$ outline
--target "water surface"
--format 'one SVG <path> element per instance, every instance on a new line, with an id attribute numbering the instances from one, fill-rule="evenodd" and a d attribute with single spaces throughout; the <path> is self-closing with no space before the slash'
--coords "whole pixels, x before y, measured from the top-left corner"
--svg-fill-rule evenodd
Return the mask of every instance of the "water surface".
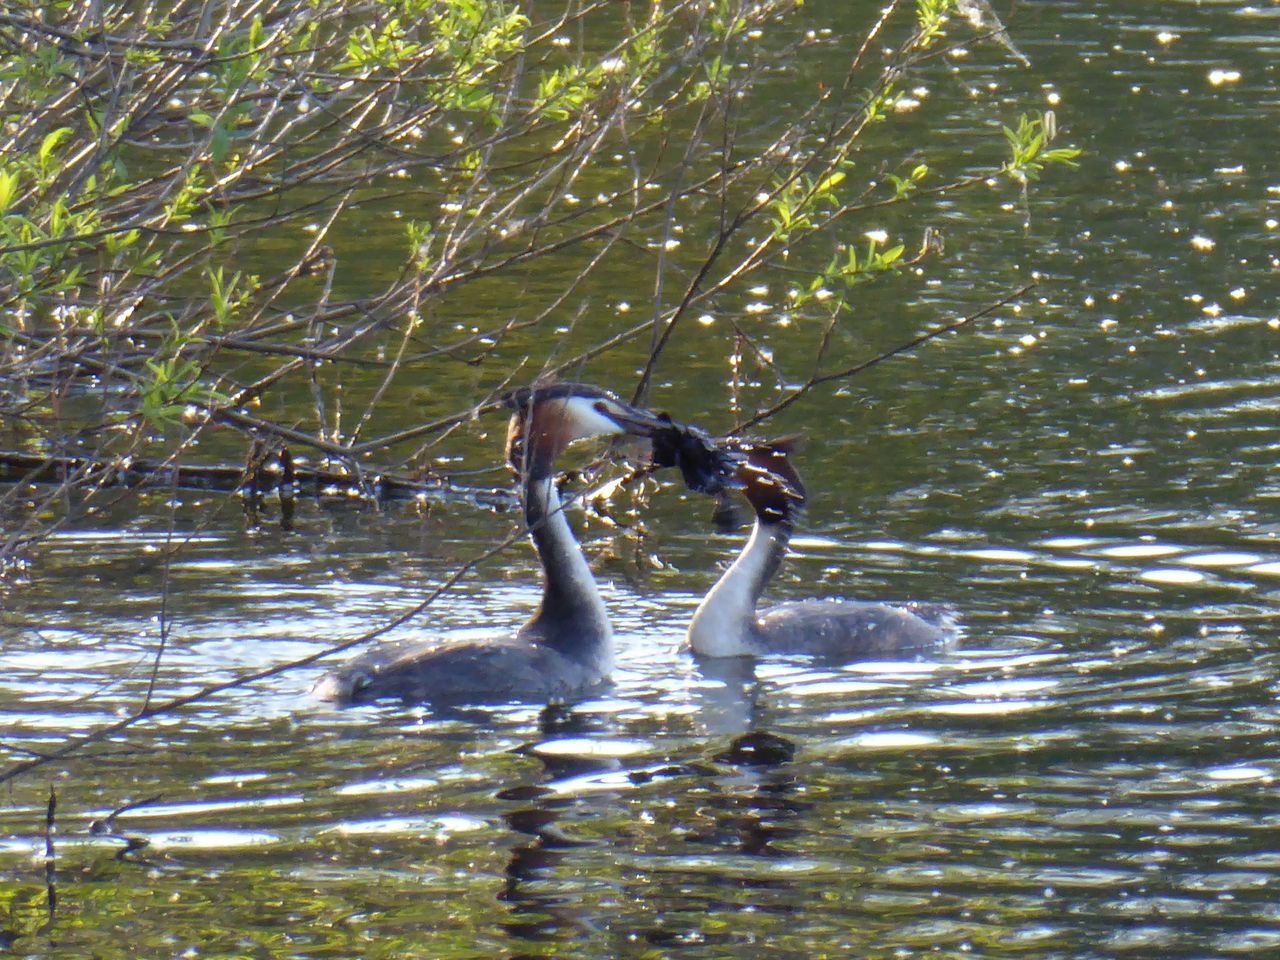
<path id="1" fill-rule="evenodd" d="M 568 709 L 515 708 L 442 716 L 417 708 L 326 709 L 305 695 L 317 671 L 295 671 L 156 720 L 10 785 L 0 822 L 0 933 L 14 955 L 35 957 L 948 956 L 1068 958 L 1273 956 L 1280 947 L 1276 611 L 1280 580 L 1275 503 L 1280 172 L 1275 140 L 1280 11 L 1266 3 L 1021 3 L 1011 28 L 1032 69 L 977 46 L 929 74 L 920 134 L 987 123 L 990 101 L 1055 107 L 1065 139 L 1087 150 L 1080 169 L 1037 184 L 1024 210 L 1015 191 L 947 200 L 919 214 L 950 238 L 925 294 L 868 285 L 842 347 L 864 356 L 1033 278 L 1039 285 L 1019 308 L 794 407 L 769 428 L 808 434 L 798 464 L 815 496 L 775 598 L 828 594 L 950 601 L 964 612 L 960 648 L 922 661 L 825 667 L 776 660 L 747 671 L 708 671 L 676 651 L 689 612 L 742 537 L 712 531 L 707 505 L 662 489 L 635 526 L 577 517 L 615 616 L 620 665 L 613 691 Z M 15 762 L 137 708 L 151 681 L 162 617 L 168 643 L 154 680 L 165 697 L 303 655 L 411 609 L 445 576 L 515 530 L 513 516 L 465 508 L 302 508 L 295 532 L 246 525 L 237 503 L 153 495 L 65 526 L 3 597 L 0 694 L 5 760 Z M 530 550 L 522 544 L 485 563 L 398 634 L 453 633 L 517 623 L 538 597 Z M 655 386 L 661 402 L 721 430 L 731 425 L 727 350 L 676 342 Z M 732 338 L 722 318 L 757 302 L 765 339 L 793 335 L 774 324 L 787 279 L 781 274 L 758 290 L 727 293 L 700 337 Z M 594 309 L 645 303 L 652 277 L 621 269 L 600 274 Z M 57 909 L 50 923 L 43 861 L 48 788 L 57 790 Z M 478 466 L 497 460 L 502 424 L 478 423 L 454 455 Z M 843 6 L 811 2 L 805 12 L 837 57 Z M 633 358 L 619 356 L 583 373 L 625 390 L 634 380 Z M 406 422 L 455 399 L 416 395 L 392 411 Z M 858 230 L 924 227 L 867 220 Z M 780 68 L 779 90 L 805 79 Z"/>

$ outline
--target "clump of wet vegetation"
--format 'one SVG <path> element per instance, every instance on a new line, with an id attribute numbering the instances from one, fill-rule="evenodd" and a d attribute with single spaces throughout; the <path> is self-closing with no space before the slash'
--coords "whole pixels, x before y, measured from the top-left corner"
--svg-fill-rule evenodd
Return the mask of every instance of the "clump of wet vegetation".
<path id="1" fill-rule="evenodd" d="M 918 275 L 940 249 L 936 235 L 894 209 L 1001 180 L 1016 194 L 1049 165 L 1071 163 L 1076 151 L 1053 145 L 1053 116 L 992 117 L 989 141 L 903 144 L 892 130 L 922 110 L 912 80 L 962 43 L 1011 63 L 1009 39 L 986 5 L 939 0 L 842 10 L 863 38 L 854 48 L 836 44 L 798 0 L 518 3 L 495 0 L 293 0 L 124 4 L 13 2 L 0 18 L 5 67 L 0 86 L 0 409 L 8 529 L 0 559 L 12 565 L 65 517 L 70 492 L 81 516 L 151 477 L 176 486 L 202 465 L 250 462 L 214 488 L 256 487 L 310 459 L 322 476 L 349 478 L 342 495 L 372 496 L 383 479 L 452 490 L 442 451 L 508 387 L 543 377 L 590 375 L 592 362 L 622 354 L 639 370 L 633 398 L 646 401 L 672 350 L 731 352 L 740 423 L 757 423 L 822 382 L 852 374 L 840 337 L 862 284 Z M 641 271 L 650 301 L 641 309 L 618 303 L 609 322 L 582 323 L 587 289 Z M 783 267 L 794 280 L 769 317 L 738 309 L 759 270 Z M 802 69 L 813 77 L 807 100 L 778 102 L 777 76 Z M 733 339 L 700 342 L 698 321 L 725 314 Z M 409 394 L 418 415 L 409 421 L 389 398 Z M 762 343 L 764 324 L 789 326 L 788 336 Z M 900 238 L 866 229 L 887 220 L 902 225 Z"/>

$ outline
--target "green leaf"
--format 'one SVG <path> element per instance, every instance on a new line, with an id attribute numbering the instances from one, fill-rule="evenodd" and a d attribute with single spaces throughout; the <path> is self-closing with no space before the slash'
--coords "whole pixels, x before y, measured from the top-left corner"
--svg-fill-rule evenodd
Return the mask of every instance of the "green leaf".
<path id="1" fill-rule="evenodd" d="M 816 195 L 822 195 L 828 193 L 846 179 L 845 173 L 841 172 L 835 172 L 820 182 L 816 187 L 814 191 Z"/>
<path id="2" fill-rule="evenodd" d="M 261 15 L 254 18 L 249 30 L 248 41 L 250 50 L 257 50 L 263 47 L 265 40 L 265 32 Z"/>
<path id="3" fill-rule="evenodd" d="M 17 196 L 19 179 L 17 172 L 0 171 L 0 216 L 4 215 L 12 205 Z"/>
<path id="4" fill-rule="evenodd" d="M 1045 152 L 1042 156 L 1043 160 L 1050 163 L 1059 163 L 1074 167 L 1078 167 L 1077 158 L 1081 155 L 1082 151 L 1078 148 L 1057 148 Z"/>
<path id="5" fill-rule="evenodd" d="M 38 152 L 38 161 L 42 171 L 48 168 L 53 152 L 74 133 L 71 127 L 61 127 L 51 132 L 44 137 Z"/>

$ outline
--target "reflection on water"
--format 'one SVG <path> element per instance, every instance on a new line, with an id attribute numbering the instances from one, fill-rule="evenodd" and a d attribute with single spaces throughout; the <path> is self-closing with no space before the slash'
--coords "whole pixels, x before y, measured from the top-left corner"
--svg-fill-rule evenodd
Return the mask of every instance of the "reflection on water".
<path id="1" fill-rule="evenodd" d="M 225 951 L 284 929 L 291 956 L 380 949 L 388 956 L 470 955 L 476 942 L 507 956 L 616 955 L 648 949 L 708 955 L 760 946 L 801 957 L 819 941 L 870 957 L 939 948 L 988 955 L 1140 955 L 1160 945 L 1182 956 L 1269 952 L 1274 911 L 1276 655 L 1269 647 L 1263 580 L 1224 592 L 1219 584 L 1151 584 L 1141 576 L 1156 563 L 1246 577 L 1269 553 L 1068 535 L 984 547 L 949 533 L 945 548 L 903 542 L 896 551 L 831 540 L 796 560 L 801 572 L 838 563 L 892 587 L 901 561 L 933 583 L 985 581 L 961 649 L 930 660 L 814 666 L 802 660 L 694 662 L 673 651 L 681 633 L 663 597 L 631 597 L 619 619 L 622 671 L 609 696 L 569 709 L 513 708 L 446 718 L 409 708 L 330 712 L 302 701 L 306 677 L 256 695 L 275 704 L 229 703 L 143 731 L 80 762 L 58 786 L 67 815 L 57 835 L 66 955 L 88 952 L 103 925 L 134 923 L 144 941 L 198 930 Z M 295 568 L 290 595 L 307 598 L 308 620 L 289 603 L 256 641 L 260 659 L 291 652 L 306 634 L 360 622 L 347 591 L 308 585 L 331 574 L 320 562 Z M 15 920 L 27 944 L 37 944 L 42 807 L 35 796 L 4 811 L 5 866 L 21 904 Z M 86 693 L 91 675 L 70 651 L 39 663 L 51 684 Z M 39 750 L 44 706 L 7 699 L 21 741 Z M 237 665 L 197 636 L 184 656 L 215 673 Z M 129 797 L 150 801 L 115 815 L 110 830 L 89 830 Z M 7 689 L 32 682 L 16 650 Z M 124 703 L 144 678 L 120 680 Z M 394 601 L 407 586 L 374 594 Z"/>
<path id="2" fill-rule="evenodd" d="M 692 608 L 741 537 L 712 533 L 705 507 L 660 494 L 641 534 L 579 517 L 616 618 L 620 665 L 614 689 L 570 710 L 515 708 L 446 716 L 408 707 L 329 711 L 304 696 L 315 675 L 290 674 L 93 746 L 66 769 L 18 781 L 0 812 L 0 942 L 17 955 L 49 957 L 226 956 L 319 957 L 781 956 L 1273 957 L 1280 948 L 1276 612 L 1280 589 L 1275 373 L 1280 322 L 1274 297 L 1280 193 L 1273 129 L 1280 47 L 1266 3 L 1021 4 L 1009 26 L 1034 68 L 949 59 L 959 88 L 936 82 L 919 122 L 971 123 L 966 82 L 1003 84 L 1012 105 L 1039 96 L 1088 153 L 1082 170 L 1031 193 L 1029 229 L 1020 235 L 983 204 L 940 203 L 935 226 L 966 225 L 927 299 L 866 301 L 850 343 L 898 342 L 909 323 L 963 312 L 997 285 L 1038 273 L 1037 299 L 998 323 L 948 339 L 789 415 L 775 427 L 810 434 L 800 459 L 814 502 L 774 598 L 822 594 L 945 601 L 964 611 L 961 648 L 918 662 L 819 666 L 800 660 L 699 664 L 675 651 Z M 0 597 L 0 739 L 7 762 L 50 751 L 68 735 L 137 709 L 152 677 L 162 597 L 170 644 L 155 679 L 167 695 L 303 655 L 412 607 L 432 584 L 511 530 L 507 515 L 299 510 L 295 533 L 245 529 L 234 507 L 188 503 L 176 515 L 182 547 L 163 578 L 169 511 L 154 501 L 144 510 L 64 530 L 18 588 Z M 537 596 L 523 546 L 488 564 L 401 634 L 444 633 L 518 621 Z M 728 372 L 668 370 L 671 397 L 727 426 L 705 388 Z M 57 909 L 50 923 L 44 861 L 48 783 L 57 787 Z"/>

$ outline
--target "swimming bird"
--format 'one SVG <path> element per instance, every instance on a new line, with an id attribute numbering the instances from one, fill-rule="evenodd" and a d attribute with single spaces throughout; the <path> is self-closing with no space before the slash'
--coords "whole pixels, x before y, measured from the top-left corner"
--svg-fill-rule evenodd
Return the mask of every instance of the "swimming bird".
<path id="1" fill-rule="evenodd" d="M 798 653 L 845 661 L 912 654 L 943 644 L 955 635 L 953 613 L 944 605 L 909 603 L 900 605 L 839 599 L 816 599 L 782 604 L 757 614 L 757 602 L 783 562 L 797 517 L 807 498 L 803 482 L 789 458 L 792 443 L 785 441 L 772 444 L 743 441 L 736 446 L 744 457 L 737 475 L 756 516 L 747 545 L 698 606 L 687 631 L 687 644 L 695 654 L 707 657 L 754 656 L 781 653 Z"/>
<path id="2" fill-rule="evenodd" d="M 656 466 L 679 466 L 691 488 L 707 493 L 719 489 L 736 469 L 736 461 L 698 429 L 627 404 L 599 388 L 573 383 L 558 383 L 515 390 L 503 399 L 513 412 L 507 434 L 507 461 L 521 480 L 523 513 L 544 574 L 541 606 L 529 621 L 510 635 L 463 641 L 385 643 L 323 677 L 312 691 L 317 697 L 345 704 L 383 699 L 460 704 L 561 701 L 589 693 L 607 683 L 613 663 L 612 633 L 608 615 L 589 566 L 568 522 L 555 482 L 554 466 L 557 456 L 574 441 L 602 435 L 628 434 L 653 440 Z"/>

